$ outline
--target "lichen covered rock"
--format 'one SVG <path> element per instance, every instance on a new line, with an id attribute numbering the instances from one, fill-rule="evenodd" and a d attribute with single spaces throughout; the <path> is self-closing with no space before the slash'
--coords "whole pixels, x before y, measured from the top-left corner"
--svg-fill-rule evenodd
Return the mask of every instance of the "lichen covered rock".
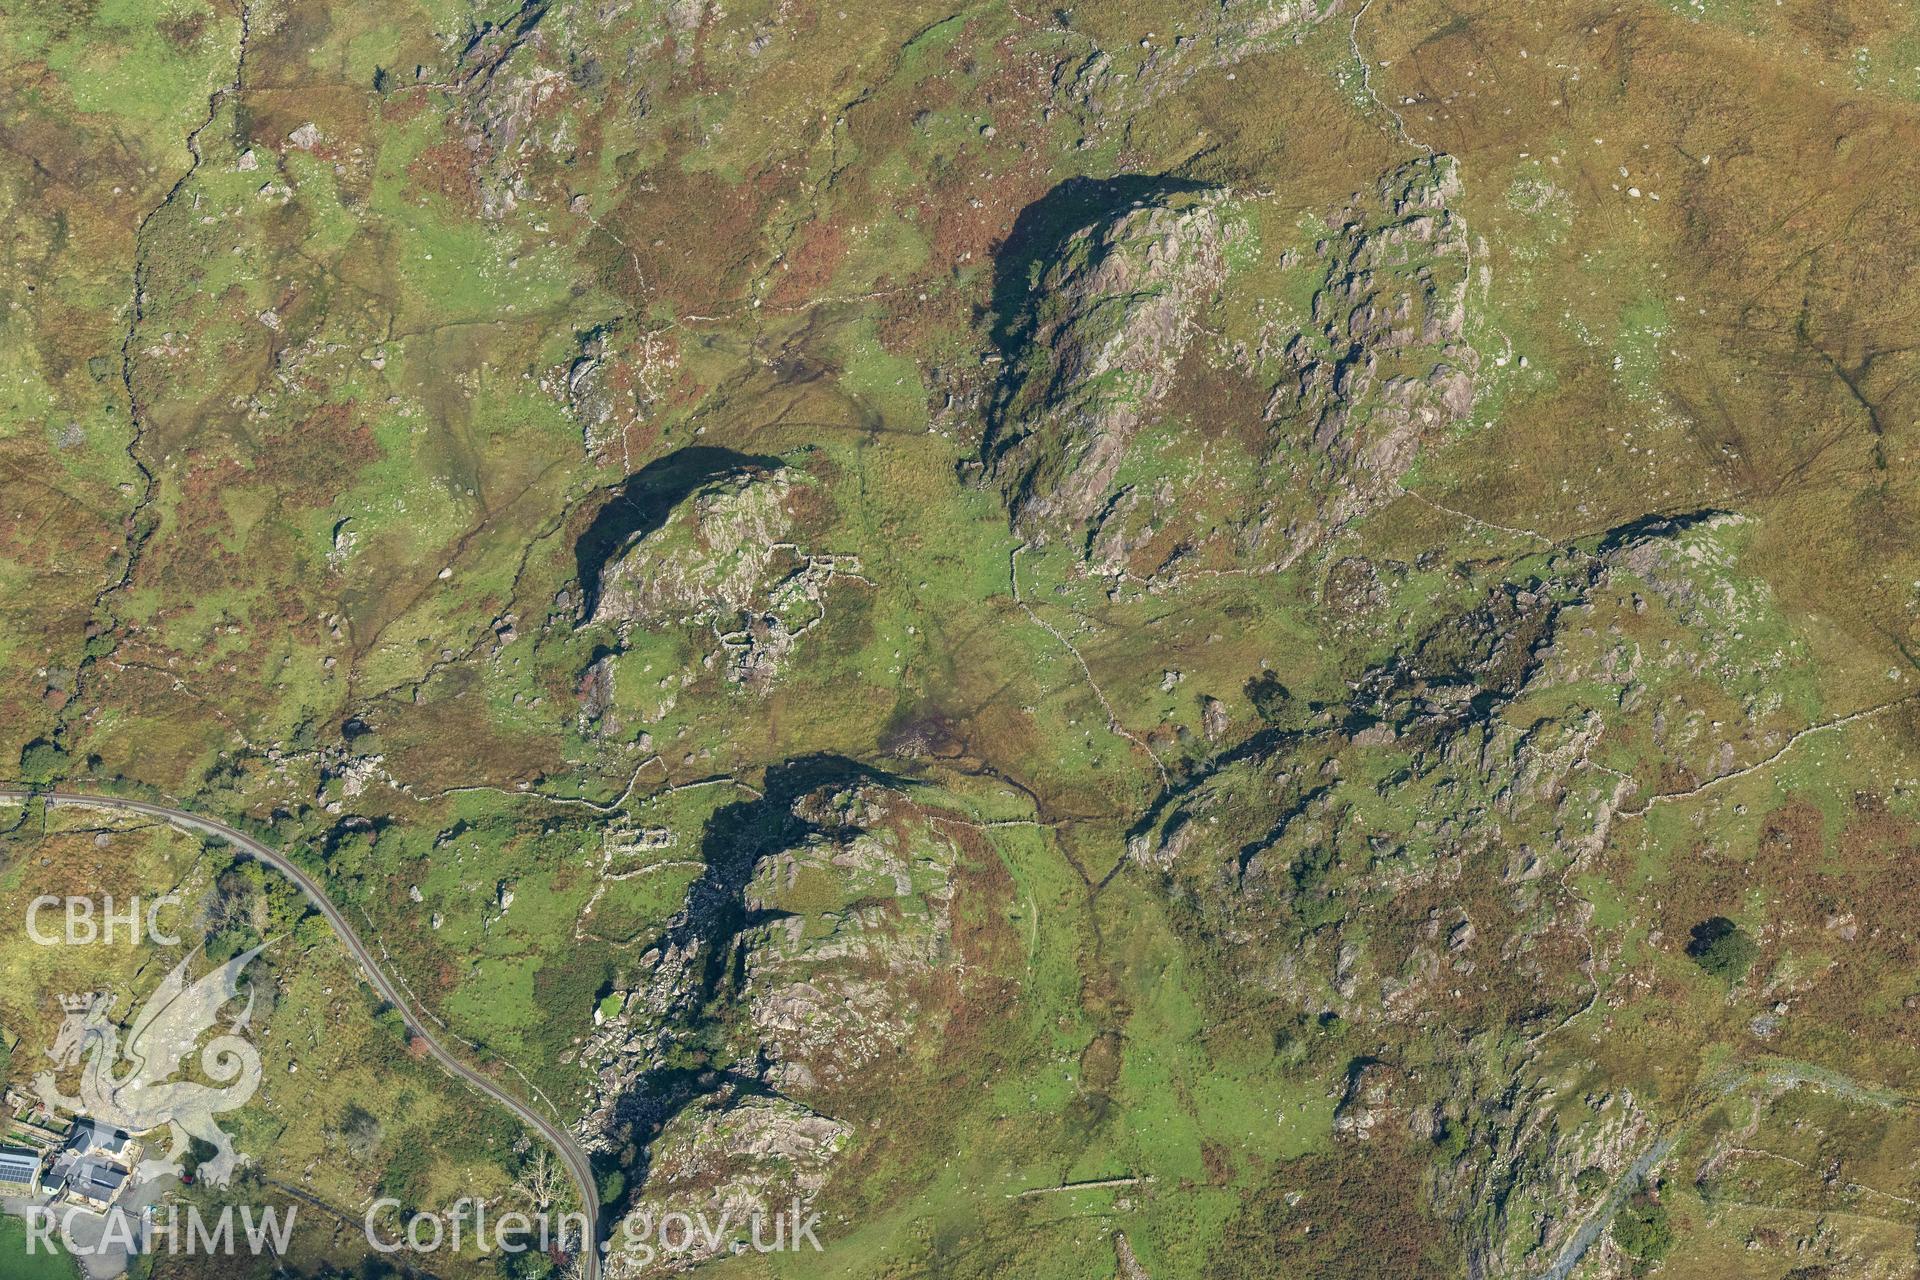
<path id="1" fill-rule="evenodd" d="M 1037 286 L 1024 362 L 988 441 L 991 474 L 1004 490 L 1016 527 L 1037 542 L 1086 526 L 1109 500 L 1123 456 L 1139 428 L 1157 408 L 1169 387 L 1177 362 L 1193 338 L 1196 318 L 1226 277 L 1219 194 L 1211 194 L 1171 196 L 1085 228 L 1068 239 L 1062 259 L 1047 270 Z"/>
<path id="2" fill-rule="evenodd" d="M 985 434 L 981 470 L 1003 492 L 1015 531 L 1036 547 L 1059 542 L 1075 548 L 1088 572 L 1155 583 L 1174 581 L 1185 569 L 1285 569 L 1371 509 L 1393 499 L 1420 451 L 1473 419 L 1480 357 L 1468 339 L 1471 249 L 1465 226 L 1451 211 L 1461 189 L 1451 160 L 1433 157 L 1404 166 L 1308 222 L 1320 230 L 1303 244 L 1299 219 L 1260 196 L 1185 190 L 1143 196 L 1071 233 L 1006 326 L 1016 340 Z"/>
<path id="3" fill-rule="evenodd" d="M 731 1252 L 736 1243 L 771 1242 L 776 1234 L 797 1231 L 796 1207 L 803 1216 L 825 1183 L 831 1163 L 851 1138 L 851 1126 L 781 1097 L 744 1096 L 700 1103 L 681 1112 L 654 1143 L 646 1188 L 614 1230 L 605 1273 L 614 1280 L 680 1270 Z M 678 1229 L 682 1216 L 694 1225 L 688 1231 Z"/>

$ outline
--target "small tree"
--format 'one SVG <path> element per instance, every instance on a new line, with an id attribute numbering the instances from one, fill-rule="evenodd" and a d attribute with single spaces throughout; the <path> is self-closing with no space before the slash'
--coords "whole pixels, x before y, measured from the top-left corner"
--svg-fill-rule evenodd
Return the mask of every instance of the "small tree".
<path id="1" fill-rule="evenodd" d="M 513 1189 L 525 1198 L 541 1213 L 545 1213 L 567 1183 L 567 1176 L 558 1166 L 547 1148 L 542 1146 L 533 1150 L 519 1170 Z"/>
<path id="2" fill-rule="evenodd" d="M 56 743 L 41 737 L 29 743 L 21 751 L 19 773 L 21 779 L 30 783 L 42 784 L 54 781 L 65 774 L 69 763 L 68 753 Z"/>
<path id="3" fill-rule="evenodd" d="M 1643 1191 L 1629 1198 L 1616 1213 L 1611 1226 L 1612 1239 L 1621 1250 L 1642 1264 L 1656 1263 L 1672 1249 L 1673 1234 L 1668 1210 L 1654 1194 Z"/>
<path id="4" fill-rule="evenodd" d="M 1731 920 L 1718 915 L 1693 926 L 1686 953 L 1709 974 L 1730 983 L 1737 982 L 1745 975 L 1757 956 L 1758 946 L 1754 939 Z"/>
<path id="5" fill-rule="evenodd" d="M 508 1255 L 505 1265 L 506 1274 L 514 1280 L 549 1280 L 557 1275 L 556 1269 L 551 1259 L 544 1253 L 531 1250 L 517 1254 Z"/>
<path id="6" fill-rule="evenodd" d="M 1278 723 L 1287 719 L 1293 708 L 1292 694 L 1271 671 L 1267 671 L 1248 681 L 1244 691 L 1261 718 L 1268 723 Z"/>

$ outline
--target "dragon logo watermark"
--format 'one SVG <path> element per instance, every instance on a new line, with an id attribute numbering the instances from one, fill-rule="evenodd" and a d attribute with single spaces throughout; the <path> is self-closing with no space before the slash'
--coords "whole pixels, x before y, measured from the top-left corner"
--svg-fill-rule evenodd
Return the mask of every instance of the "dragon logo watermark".
<path id="1" fill-rule="evenodd" d="M 266 948 L 264 944 L 234 958 L 190 984 L 187 975 L 191 957 L 181 961 L 146 999 L 122 1045 L 119 1027 L 107 1016 L 117 997 L 104 993 L 62 997 L 65 1019 L 49 1052 L 57 1071 L 81 1064 L 77 1098 L 60 1093 L 55 1072 L 41 1072 L 34 1080 L 39 1099 L 50 1110 L 84 1117 L 95 1124 L 142 1135 L 167 1126 L 171 1131 L 171 1146 L 163 1158 L 142 1161 L 133 1172 L 136 1182 L 181 1173 L 189 1139 L 200 1139 L 216 1152 L 198 1168 L 200 1180 L 225 1188 L 243 1157 L 214 1117 L 243 1107 L 256 1093 L 263 1077 L 260 1054 L 244 1036 L 254 1010 L 254 993 L 249 991 L 245 1008 L 197 1051 L 200 1070 L 213 1084 L 181 1078 L 203 1035 L 218 1026 L 223 1009 L 241 995 L 240 974 Z"/>

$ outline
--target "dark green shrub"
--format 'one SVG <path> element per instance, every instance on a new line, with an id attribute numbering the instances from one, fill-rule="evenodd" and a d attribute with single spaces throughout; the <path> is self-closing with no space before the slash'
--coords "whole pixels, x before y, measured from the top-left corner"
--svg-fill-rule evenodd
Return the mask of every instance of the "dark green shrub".
<path id="1" fill-rule="evenodd" d="M 41 737 L 29 743 L 22 749 L 19 766 L 19 776 L 25 781 L 32 783 L 46 783 L 54 781 L 65 774 L 69 763 L 68 753 L 56 743 Z"/>
<path id="2" fill-rule="evenodd" d="M 1632 1197 L 1617 1211 L 1611 1226 L 1612 1239 L 1621 1250 L 1642 1263 L 1655 1263 L 1671 1250 L 1673 1243 L 1671 1222 L 1665 1206 L 1651 1193 L 1641 1192 Z"/>
<path id="3" fill-rule="evenodd" d="M 1729 982 L 1738 982 L 1756 959 L 1758 947 L 1753 938 L 1727 917 L 1716 916 L 1697 924 L 1692 930 L 1686 953 L 1707 972 L 1713 976 Z"/>

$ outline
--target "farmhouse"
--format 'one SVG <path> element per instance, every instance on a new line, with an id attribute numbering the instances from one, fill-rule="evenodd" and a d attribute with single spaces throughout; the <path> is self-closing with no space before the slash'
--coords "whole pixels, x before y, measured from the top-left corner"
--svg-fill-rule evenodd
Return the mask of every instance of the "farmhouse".
<path id="1" fill-rule="evenodd" d="M 65 1147 L 56 1154 L 42 1185 L 56 1199 L 96 1213 L 104 1213 L 129 1185 L 132 1168 L 142 1147 L 121 1130 L 89 1122 L 76 1123 Z"/>
<path id="2" fill-rule="evenodd" d="M 128 1171 L 102 1160 L 88 1158 L 75 1163 L 68 1175 L 64 1189 L 68 1202 L 103 1214 L 120 1195 L 127 1185 L 129 1175 Z"/>

